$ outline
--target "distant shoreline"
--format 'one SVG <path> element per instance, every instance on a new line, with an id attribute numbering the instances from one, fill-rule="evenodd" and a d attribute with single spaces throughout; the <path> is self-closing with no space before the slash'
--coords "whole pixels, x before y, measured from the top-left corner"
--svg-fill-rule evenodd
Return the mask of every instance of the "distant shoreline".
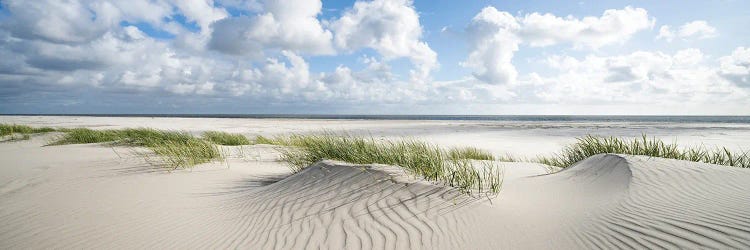
<path id="1" fill-rule="evenodd" d="M 57 116 L 70 117 L 74 116 L 93 117 L 164 117 L 187 118 L 244 118 L 267 119 L 298 119 L 369 120 L 444 120 L 459 121 L 463 120 L 472 121 L 537 121 L 541 122 L 550 121 L 552 122 L 557 121 L 569 122 L 573 121 L 594 122 L 664 122 L 687 123 L 691 122 L 708 123 L 731 123 L 750 124 L 750 116 L 675 116 L 653 115 L 532 115 L 365 115 L 311 114 L 0 114 L 0 116 Z"/>

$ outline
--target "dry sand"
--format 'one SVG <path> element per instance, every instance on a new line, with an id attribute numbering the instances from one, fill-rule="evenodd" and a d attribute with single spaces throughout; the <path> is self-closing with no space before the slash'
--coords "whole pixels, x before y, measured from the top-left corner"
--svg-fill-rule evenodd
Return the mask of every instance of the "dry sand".
<path id="1" fill-rule="evenodd" d="M 498 155 L 510 154 L 520 157 L 535 157 L 541 154 L 549 154 L 559 152 L 561 148 L 575 141 L 575 137 L 580 137 L 589 134 L 623 137 L 639 137 L 644 133 L 669 142 L 674 141 L 683 146 L 698 146 L 703 145 L 707 147 L 721 146 L 737 151 L 750 151 L 750 124 L 710 123 L 623 122 L 553 121 L 483 121 L 387 120 L 363 120 L 285 119 L 217 118 L 120 117 L 62 116 L 0 116 L 0 123 L 12 123 L 36 126 L 68 127 L 86 127 L 96 129 L 147 127 L 159 129 L 186 131 L 197 134 L 203 131 L 212 130 L 240 133 L 250 136 L 260 135 L 267 136 L 295 133 L 312 133 L 324 130 L 341 131 L 356 134 L 387 138 L 411 137 L 445 146 L 469 146 L 482 148 Z"/>
<path id="2" fill-rule="evenodd" d="M 506 173 L 503 189 L 497 197 L 469 197 L 454 190 L 409 178 L 396 168 L 387 166 L 356 166 L 332 161 L 322 162 L 291 176 L 286 166 L 275 161 L 277 152 L 269 145 L 223 148 L 231 155 L 227 161 L 197 166 L 192 170 L 181 170 L 168 173 L 143 159 L 140 149 L 110 147 L 95 144 L 41 147 L 56 135 L 47 134 L 24 141 L 0 143 L 0 249 L 52 248 L 210 248 L 293 249 L 309 248 L 340 249 L 476 249 L 697 248 L 750 249 L 750 170 L 690 162 L 625 155 L 597 155 L 555 174 L 546 174 L 546 166 L 529 163 L 501 163 Z"/>

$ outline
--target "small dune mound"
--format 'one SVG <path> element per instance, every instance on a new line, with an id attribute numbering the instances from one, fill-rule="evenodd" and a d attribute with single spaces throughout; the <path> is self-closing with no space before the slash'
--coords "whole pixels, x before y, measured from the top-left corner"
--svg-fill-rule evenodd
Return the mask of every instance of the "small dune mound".
<path id="1" fill-rule="evenodd" d="M 440 246 L 457 249 L 471 236 L 458 230 L 456 225 L 465 219 L 457 211 L 466 209 L 473 199 L 452 189 L 410 179 L 399 168 L 386 166 L 352 165 L 323 160 L 296 174 L 278 182 L 250 192 L 241 206 L 247 216 L 234 235 L 227 238 L 243 238 L 237 245 L 255 246 L 265 249 L 299 249 L 321 246 L 328 249 L 384 248 L 391 249 L 421 248 L 429 246 Z"/>
<path id="2" fill-rule="evenodd" d="M 682 248 L 745 249 L 750 247 L 750 182 L 750 169 L 744 169 L 691 162 L 639 156 L 599 156 L 597 157 L 620 158 L 626 161 L 632 174 L 627 194 L 621 197 L 616 204 L 604 208 L 595 216 L 590 217 L 591 224 L 587 230 L 580 230 L 581 241 L 598 248 L 611 248 L 615 246 L 634 248 Z"/>

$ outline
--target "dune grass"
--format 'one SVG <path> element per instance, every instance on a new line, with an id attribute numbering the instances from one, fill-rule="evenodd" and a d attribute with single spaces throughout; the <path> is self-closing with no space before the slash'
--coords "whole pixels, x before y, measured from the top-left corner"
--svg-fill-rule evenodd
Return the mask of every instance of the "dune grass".
<path id="1" fill-rule="evenodd" d="M 221 159 L 221 155 L 216 145 L 204 140 L 195 137 L 185 132 L 165 131 L 144 128 L 132 129 L 108 130 L 94 130 L 82 128 L 68 130 L 66 134 L 49 145 L 79 144 L 90 143 L 102 143 L 109 142 L 120 145 L 136 146 L 140 146 L 148 148 L 158 155 L 162 156 L 167 163 L 174 169 L 191 167 L 198 164 L 209 162 L 216 159 Z"/>
<path id="2" fill-rule="evenodd" d="M 274 139 L 262 136 L 258 136 L 254 139 L 254 143 L 257 144 L 264 144 L 275 145 L 279 145 L 283 144 L 283 142 L 276 139 Z"/>
<path id="3" fill-rule="evenodd" d="M 48 127 L 33 127 L 25 125 L 9 124 L 0 124 L 0 135 L 2 142 L 10 142 L 15 141 L 28 140 L 31 138 L 30 134 L 43 133 L 58 131 L 56 129 Z"/>
<path id="4" fill-rule="evenodd" d="M 491 161 L 496 159 L 492 154 L 487 151 L 473 147 L 464 147 L 462 148 L 452 148 L 448 150 L 449 157 L 457 159 L 463 159 L 484 160 L 489 160 Z"/>
<path id="5" fill-rule="evenodd" d="M 719 148 L 712 150 L 702 147 L 697 147 L 682 149 L 676 144 L 669 144 L 655 138 L 648 138 L 645 134 L 639 139 L 630 140 L 613 137 L 588 136 L 577 138 L 577 142 L 564 148 L 562 152 L 551 157 L 539 157 L 536 161 L 545 164 L 564 168 L 570 166 L 577 162 L 597 154 L 606 153 L 641 155 L 706 163 L 746 168 L 750 168 L 750 152 L 736 153 L 732 152 L 726 148 Z"/>
<path id="6" fill-rule="evenodd" d="M 248 145 L 252 144 L 248 139 L 248 138 L 241 134 L 236 134 L 224 132 L 212 131 L 208 131 L 201 134 L 204 139 L 219 145 L 234 146 L 244 145 Z"/>
<path id="7" fill-rule="evenodd" d="M 358 164 L 384 164 L 402 167 L 410 173 L 430 181 L 439 182 L 456 188 L 465 193 L 496 193 L 500 190 L 503 179 L 501 169 L 492 162 L 482 162 L 480 167 L 475 167 L 474 157 L 484 159 L 493 158 L 488 153 L 475 149 L 456 149 L 447 151 L 435 145 L 414 140 L 387 141 L 370 138 L 324 133 L 315 135 L 294 135 L 283 138 L 267 139 L 266 143 L 289 146 L 282 149 L 282 159 L 290 164 L 295 172 L 323 159 L 338 160 Z"/>
<path id="8" fill-rule="evenodd" d="M 15 134 L 29 134 L 40 133 L 53 132 L 57 130 L 49 127 L 33 127 L 25 125 L 7 124 L 0 124 L 0 136 L 3 136 Z"/>

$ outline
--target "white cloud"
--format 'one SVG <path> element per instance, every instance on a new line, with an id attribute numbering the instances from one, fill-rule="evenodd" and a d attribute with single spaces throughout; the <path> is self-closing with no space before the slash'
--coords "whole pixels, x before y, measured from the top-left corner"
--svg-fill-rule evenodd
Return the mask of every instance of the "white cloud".
<path id="1" fill-rule="evenodd" d="M 156 28 L 175 34 L 182 32 L 185 28 L 172 19 L 174 14 L 179 13 L 186 17 L 188 22 L 195 22 L 203 33 L 210 33 L 210 25 L 214 22 L 229 16 L 223 8 L 215 7 L 213 0 L 141 0 L 119 1 L 88 1 L 84 0 L 68 1 L 41 0 L 37 1 L 26 1 L 10 0 L 3 3 L 13 15 L 7 22 L 2 24 L 4 28 L 12 32 L 14 36 L 21 38 L 42 40 L 55 43 L 85 43 L 96 39 L 112 29 L 117 29 L 121 21 L 136 23 L 142 22 L 147 23 Z"/>
<path id="2" fill-rule="evenodd" d="M 659 30 L 659 34 L 657 35 L 657 39 L 663 39 L 671 42 L 674 38 L 676 35 L 674 31 L 672 31 L 671 27 L 668 25 L 662 25 Z"/>
<path id="3" fill-rule="evenodd" d="M 207 82 L 199 84 L 190 84 L 180 83 L 169 87 L 166 89 L 176 94 L 184 95 L 191 94 L 196 94 L 203 95 L 212 94 L 214 91 L 214 83 L 210 82 Z"/>
<path id="4" fill-rule="evenodd" d="M 408 25 L 395 25 L 404 29 L 377 36 L 374 44 L 347 45 L 347 49 L 375 48 L 383 58 L 362 57 L 363 69 L 355 71 L 344 65 L 329 73 L 311 73 L 309 64 L 301 55 L 334 54 L 333 35 L 317 18 L 322 6 L 321 1 L 265 1 L 258 13 L 248 16 L 226 17 L 227 12 L 210 0 L 187 1 L 134 0 L 130 1 L 74 1 L 60 8 L 48 8 L 57 2 L 28 1 L 3 3 L 11 12 L 0 28 L 0 56 L 5 59 L 0 62 L 0 82 L 4 84 L 4 95 L 32 88 L 36 91 L 60 91 L 60 87 L 73 89 L 89 87 L 108 93 L 161 93 L 165 95 L 187 95 L 252 97 L 253 101 L 268 100 L 297 103 L 302 102 L 420 102 L 428 99 L 428 74 L 436 65 L 436 54 L 420 39 L 422 30 L 416 12 L 409 1 L 374 2 L 360 3 L 361 11 L 348 12 L 348 17 L 368 22 L 383 22 L 379 25 L 404 22 Z M 399 57 L 407 57 L 417 66 L 410 81 L 395 78 L 387 61 Z M 154 39 L 134 25 L 122 25 L 122 21 L 130 23 L 145 23 L 176 35 L 174 40 Z M 201 29 L 196 33 L 173 19 L 178 13 Z M 377 16 L 369 11 L 387 11 L 400 16 Z M 228 3 L 251 8 L 249 1 Z M 16 15 L 30 8 L 38 8 L 25 16 Z M 213 53 L 206 48 L 214 48 L 225 53 Z M 38 25 L 34 23 L 52 23 L 58 26 Z M 24 21 L 28 26 L 16 25 Z"/>
<path id="5" fill-rule="evenodd" d="M 427 112 L 440 112 L 431 107 L 458 107 L 504 103 L 550 104 L 653 103 L 667 102 L 716 103 L 720 101 L 747 103 L 750 80 L 750 49 L 741 47 L 717 60 L 697 49 L 687 49 L 671 54 L 654 51 L 642 51 L 612 56 L 604 48 L 624 42 L 641 30 L 650 28 L 653 20 L 643 9 L 629 8 L 605 11 L 601 16 L 576 18 L 534 13 L 515 16 L 491 7 L 485 8 L 473 18 L 466 31 L 469 53 L 461 64 L 473 72 L 460 80 L 432 81 L 429 76 L 438 66 L 437 55 L 424 40 L 419 14 L 410 0 L 361 1 L 330 20 L 321 20 L 322 3 L 318 0 L 306 1 L 203 0 L 189 1 L 156 0 L 108 1 L 103 0 L 57 1 L 7 1 L 1 2 L 8 13 L 0 23 L 0 98 L 5 103 L 47 102 L 58 97 L 58 103 L 78 103 L 135 102 L 172 99 L 187 104 L 204 102 L 229 106 L 252 104 L 265 108 L 280 104 L 292 107 L 363 107 L 367 108 L 391 104 L 401 107 L 424 104 Z M 590 48 L 594 54 L 585 57 L 549 56 L 540 70 L 530 73 L 518 72 L 513 64 L 514 55 L 523 47 L 553 46 L 576 48 L 575 55 Z M 358 60 L 323 72 L 315 72 L 315 56 L 333 54 L 351 51 Z M 677 28 L 663 27 L 665 36 L 699 38 L 717 34 L 699 23 Z M 409 79 L 395 74 L 388 63 L 400 58 L 409 59 L 414 66 Z M 154 38 L 139 28 L 144 26 L 175 35 L 174 39 Z M 242 9 L 243 16 L 228 17 L 226 6 Z M 363 49 L 380 53 L 374 56 L 359 54 Z M 176 21 L 181 14 L 189 24 Z M 452 33 L 452 26 L 448 25 L 444 32 Z"/>
<path id="6" fill-rule="evenodd" d="M 222 8 L 214 7 L 213 0 L 175 0 L 174 3 L 181 13 L 186 17 L 188 21 L 192 21 L 197 23 L 203 33 L 207 33 L 210 32 L 210 25 L 219 20 L 226 18 L 229 14 Z"/>
<path id="7" fill-rule="evenodd" d="M 428 79 L 430 71 L 437 67 L 437 54 L 424 42 L 420 40 L 422 35 L 422 28 L 419 21 L 419 17 L 412 4 L 412 0 L 376 0 L 372 1 L 357 1 L 352 9 L 348 10 L 338 19 L 330 25 L 335 34 L 334 39 L 337 46 L 350 51 L 362 48 L 373 48 L 387 60 L 402 57 L 408 58 L 417 68 L 412 74 L 412 79 L 420 82 Z"/>
<path id="8" fill-rule="evenodd" d="M 726 56 L 719 59 L 721 64 L 720 67 L 720 74 L 728 80 L 732 82 L 741 87 L 750 88 L 750 48 L 739 47 L 734 50 L 730 56 Z"/>
<path id="9" fill-rule="evenodd" d="M 627 40 L 638 31 L 648 29 L 653 25 L 654 21 L 644 9 L 628 7 L 620 10 L 612 9 L 604 11 L 601 17 L 586 17 L 579 19 L 570 16 L 563 18 L 548 14 L 531 13 L 521 17 L 515 17 L 510 13 L 498 10 L 491 6 L 485 8 L 473 18 L 467 30 L 470 40 L 470 52 L 467 58 L 461 65 L 472 69 L 475 77 L 487 83 L 494 84 L 514 84 L 518 75 L 511 61 L 520 44 L 528 44 L 534 47 L 541 47 L 564 43 L 568 43 L 577 48 L 599 48 L 606 45 L 621 43 Z"/>
<path id="10" fill-rule="evenodd" d="M 715 37 L 717 34 L 716 29 L 708 24 L 707 22 L 702 20 L 697 21 L 689 22 L 680 27 L 678 35 L 683 38 L 694 37 L 699 39 L 703 39 Z"/>
<path id="11" fill-rule="evenodd" d="M 523 82 L 534 86 L 535 96 L 544 102 L 559 103 L 673 103 L 688 102 L 701 103 L 722 101 L 727 102 L 736 102 L 747 98 L 748 93 L 723 80 L 716 68 L 711 66 L 699 49 L 684 49 L 672 55 L 659 52 L 639 51 L 624 55 L 603 57 L 592 55 L 579 59 L 567 56 L 553 56 L 546 59 L 546 64 L 558 72 L 546 77 L 535 73 L 525 76 Z"/>
<path id="12" fill-rule="evenodd" d="M 324 29 L 316 16 L 321 12 L 322 4 L 319 0 L 294 0 L 274 1 L 270 0 L 265 2 L 265 12 L 252 16 L 242 16 L 226 18 L 215 23 L 209 44 L 210 48 L 229 54 L 254 56 L 257 58 L 262 56 L 264 51 L 269 49 L 282 50 L 287 50 L 304 53 L 317 54 L 330 54 L 334 53 L 331 43 L 332 35 L 330 31 Z M 283 6 L 296 6 L 293 8 L 287 8 Z"/>
<path id="13" fill-rule="evenodd" d="M 261 77 L 257 82 L 272 89 L 276 89 L 280 92 L 277 94 L 291 94 L 303 89 L 310 87 L 310 79 L 309 66 L 304 59 L 293 53 L 288 51 L 283 51 L 282 53 L 287 59 L 290 65 L 288 67 L 285 63 L 273 58 L 269 58 L 268 61 L 259 72 Z"/>
<path id="14" fill-rule="evenodd" d="M 718 34 L 716 28 L 709 25 L 706 21 L 702 20 L 698 20 L 689 22 L 682 25 L 675 31 L 668 25 L 664 25 L 660 27 L 659 34 L 656 39 L 663 39 L 670 42 L 675 38 L 688 39 L 706 39 L 716 37 Z"/>
<path id="15" fill-rule="evenodd" d="M 63 2 L 51 0 L 27 1 L 10 0 L 3 2 L 3 6 L 13 13 L 13 18 L 3 21 L 1 25 L 16 37 L 26 39 L 37 39 L 59 43 L 81 43 L 90 41 L 102 35 L 111 27 L 115 26 L 119 17 L 118 11 L 114 9 L 111 4 L 105 3 L 88 5 L 78 1 Z"/>
<path id="16" fill-rule="evenodd" d="M 470 52 L 466 60 L 460 64 L 474 70 L 473 75 L 478 79 L 491 84 L 497 84 L 514 83 L 517 76 L 517 72 L 511 61 L 515 52 L 518 50 L 521 39 L 517 34 L 520 29 L 520 25 L 513 16 L 506 12 L 501 12 L 493 7 L 487 7 L 474 17 L 468 29 L 468 33 L 470 40 Z"/>
<path id="17" fill-rule="evenodd" d="M 601 17 L 588 16 L 580 19 L 571 16 L 559 17 L 549 13 L 541 14 L 535 12 L 518 18 L 521 26 L 519 32 L 521 37 L 532 46 L 547 46 L 562 43 L 570 43 L 580 47 L 599 48 L 606 45 L 626 42 L 633 35 L 639 31 L 651 28 L 654 22 L 645 9 L 639 8 L 626 7 L 622 9 L 613 9 L 605 10 Z"/>
<path id="18" fill-rule="evenodd" d="M 309 40 L 289 34 L 274 37 L 281 45 L 259 44 L 258 51 L 280 50 L 253 62 L 239 61 L 236 57 L 176 46 L 180 38 L 174 42 L 151 38 L 136 26 L 118 26 L 107 29 L 104 33 L 95 35 L 79 41 L 60 41 L 46 37 L 20 38 L 10 31 L 0 29 L 0 57 L 7 59 L 0 62 L 0 81 L 3 85 L 3 96 L 31 90 L 43 92 L 77 89 L 89 87 L 107 93 L 162 93 L 166 99 L 171 95 L 201 95 L 215 98 L 230 96 L 241 99 L 248 98 L 253 102 L 271 101 L 296 103 L 315 102 L 346 102 L 350 103 L 416 101 L 426 99 L 424 91 L 415 91 L 411 83 L 395 79 L 387 64 L 374 58 L 362 57 L 365 69 L 353 72 L 344 66 L 331 73 L 311 74 L 309 65 L 298 51 L 284 49 Z M 268 18 L 277 23 L 275 17 L 294 18 L 298 16 L 314 17 L 316 5 L 299 12 L 279 13 L 268 4 L 268 12 L 264 12 L 258 18 Z M 182 35 L 201 40 L 201 34 L 190 35 L 184 29 Z M 285 28 L 288 32 L 308 24 L 294 28 Z"/>

